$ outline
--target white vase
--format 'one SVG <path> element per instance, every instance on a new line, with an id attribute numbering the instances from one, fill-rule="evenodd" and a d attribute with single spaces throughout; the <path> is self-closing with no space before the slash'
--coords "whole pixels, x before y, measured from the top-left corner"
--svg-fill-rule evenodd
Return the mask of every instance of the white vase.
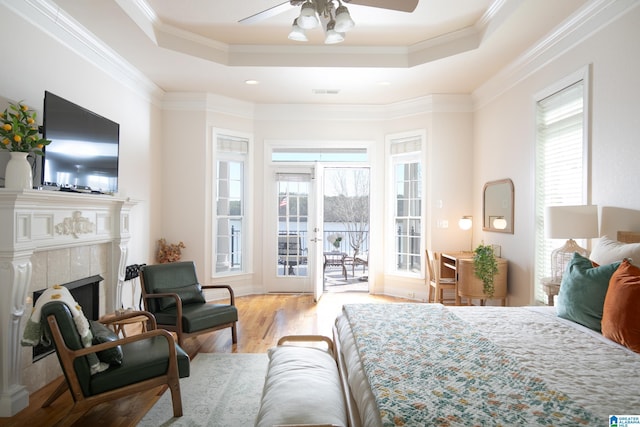
<path id="1" fill-rule="evenodd" d="M 23 190 L 32 189 L 33 185 L 32 167 L 27 160 L 27 155 L 30 153 L 22 152 L 10 152 L 11 157 L 6 166 L 5 177 L 5 188 L 13 190 Z"/>

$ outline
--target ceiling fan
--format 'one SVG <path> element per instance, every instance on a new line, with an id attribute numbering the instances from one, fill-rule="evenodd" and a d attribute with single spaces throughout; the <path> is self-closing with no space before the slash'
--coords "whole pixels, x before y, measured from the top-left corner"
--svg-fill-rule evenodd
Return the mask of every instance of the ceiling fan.
<path id="1" fill-rule="evenodd" d="M 348 4 L 359 5 L 406 12 L 414 12 L 419 0 L 340 0 L 343 2 Z M 249 24 L 257 22 L 279 14 L 285 11 L 291 6 L 302 6 L 307 0 L 288 0 L 272 7 L 240 20 L 239 22 L 245 24 Z M 326 3 L 328 0 L 320 0 Z"/>

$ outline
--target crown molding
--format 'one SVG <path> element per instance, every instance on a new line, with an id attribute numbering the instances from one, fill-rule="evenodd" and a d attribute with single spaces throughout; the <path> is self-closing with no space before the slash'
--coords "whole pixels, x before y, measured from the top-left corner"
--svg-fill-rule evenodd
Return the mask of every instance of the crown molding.
<path id="1" fill-rule="evenodd" d="M 473 111 L 473 103 L 470 95 L 464 94 L 437 94 L 387 105 L 359 105 L 325 104 L 320 105 L 310 104 L 255 104 L 210 93 L 176 92 L 170 92 L 165 94 L 161 109 L 169 111 L 204 111 L 236 117 L 249 120 L 276 121 L 355 121 L 366 122 L 395 120 L 433 113 L 464 113 Z"/>
<path id="2" fill-rule="evenodd" d="M 515 86 L 577 45 L 583 42 L 597 32 L 640 4 L 637 0 L 593 0 L 586 4 L 568 19 L 511 63 L 473 92 L 474 110 L 480 109 L 511 89 Z"/>
<path id="3" fill-rule="evenodd" d="M 139 71 L 77 22 L 50 0 L 0 0 L 0 3 L 52 37 L 143 98 L 164 108 L 194 108 L 197 101 L 178 101 L 184 94 L 167 94 Z M 640 4 L 637 0 L 592 0 L 563 24 L 476 90 L 471 95 L 472 112 L 489 103 L 567 51 Z M 458 104 L 454 102 L 445 108 L 441 98 L 456 95 L 434 95 L 382 106 L 349 105 L 345 106 L 256 105 L 207 93 L 200 106 L 208 111 L 251 119 L 280 119 L 285 117 L 324 118 L 335 120 L 387 120 L 434 112 L 440 108 L 464 111 L 469 108 L 468 99 Z M 500 24 L 517 6 L 522 0 L 496 0 L 476 25 L 475 30 L 463 29 L 452 35 L 442 36 L 442 40 L 425 41 L 409 48 L 395 47 L 382 48 L 383 56 L 392 63 L 400 62 L 405 66 L 410 66 L 406 57 L 417 57 L 430 50 L 457 43 L 468 44 L 467 49 L 478 43 L 479 37 L 486 38 L 493 30 L 492 26 Z M 191 40 L 193 49 L 197 50 L 203 46 L 220 51 L 220 60 L 239 62 L 244 54 L 250 53 L 256 46 L 236 46 L 230 51 L 226 45 L 177 30 L 162 24 L 145 0 L 116 0 L 152 40 L 156 38 L 166 43 L 180 43 L 186 39 Z M 378 48 L 363 48 L 343 47 L 344 57 L 353 57 L 356 52 L 373 57 Z M 284 46 L 267 47 L 260 46 L 265 58 L 280 53 L 285 56 L 290 54 Z M 312 51 L 336 53 L 335 47 L 316 46 Z M 429 58 L 418 58 L 418 62 Z M 302 55 L 307 61 L 310 56 Z"/>
<path id="4" fill-rule="evenodd" d="M 106 74 L 133 92 L 150 102 L 157 104 L 162 97 L 163 91 L 143 74 L 71 17 L 51 0 L 0 0 L 0 3 L 78 55 L 91 63 Z"/>
<path id="5" fill-rule="evenodd" d="M 435 113 L 460 113 L 473 111 L 473 103 L 470 95 L 464 94 L 436 94 L 391 104 L 383 105 L 334 105 L 330 104 L 316 105 L 309 104 L 305 105 L 283 104 L 256 105 L 255 120 L 275 121 L 280 120 L 315 121 L 346 121 L 375 122 L 396 120 Z"/>
<path id="6" fill-rule="evenodd" d="M 479 48 L 484 37 L 504 22 L 507 16 L 515 10 L 522 0 L 496 0 L 474 25 L 408 46 L 330 46 L 300 45 L 231 45 L 207 38 L 172 26 L 161 21 L 146 0 L 115 0 L 118 4 L 157 46 L 228 66 L 273 66 L 318 67 L 326 66 L 337 67 L 397 67 L 408 68 Z"/>
<path id="7" fill-rule="evenodd" d="M 220 114 L 244 119 L 253 120 L 256 106 L 252 103 L 231 98 L 215 94 L 200 92 L 196 93 L 192 92 L 167 92 L 164 97 L 162 104 L 162 109 L 168 111 L 205 111 L 209 113 Z"/>

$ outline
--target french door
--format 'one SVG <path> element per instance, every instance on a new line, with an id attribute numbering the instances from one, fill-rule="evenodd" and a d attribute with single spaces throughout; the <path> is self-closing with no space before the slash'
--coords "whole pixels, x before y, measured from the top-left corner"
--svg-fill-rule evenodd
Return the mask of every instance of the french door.
<path id="1" fill-rule="evenodd" d="M 264 216 L 265 226 L 265 241 L 263 245 L 265 249 L 265 284 L 268 292 L 295 292 L 314 293 L 319 299 L 322 289 L 321 248 L 318 244 L 322 239 L 321 221 L 322 201 L 318 194 L 321 194 L 321 169 L 318 165 L 288 168 L 273 168 L 273 181 L 272 190 L 265 195 L 267 211 Z"/>
<path id="2" fill-rule="evenodd" d="M 274 168 L 274 182 L 268 204 L 274 207 L 268 210 L 273 213 L 267 225 L 267 263 L 271 263 L 266 275 L 267 291 L 272 292 L 298 292 L 313 293 L 316 301 L 320 299 L 327 285 L 333 291 L 353 290 L 368 291 L 369 280 L 365 272 L 368 267 L 369 227 L 369 167 L 326 164 L 318 162 L 311 166 L 292 168 Z M 356 274 L 356 263 L 361 267 Z"/>

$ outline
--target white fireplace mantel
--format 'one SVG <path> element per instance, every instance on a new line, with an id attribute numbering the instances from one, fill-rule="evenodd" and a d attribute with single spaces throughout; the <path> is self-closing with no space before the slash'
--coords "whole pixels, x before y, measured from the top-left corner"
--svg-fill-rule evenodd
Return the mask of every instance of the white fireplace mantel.
<path id="1" fill-rule="evenodd" d="M 107 243 L 111 243 L 112 249 L 110 268 L 111 283 L 105 283 L 107 299 L 105 307 L 107 311 L 115 310 L 124 278 L 130 233 L 130 211 L 136 202 L 111 196 L 104 195 L 35 190 L 16 191 L 0 189 L 0 328 L 1 333 L 0 354 L 0 417 L 11 417 L 28 405 L 29 393 L 21 383 L 20 348 L 20 324 L 25 312 L 27 294 L 30 286 L 32 273 L 32 255 L 37 252 Z"/>

